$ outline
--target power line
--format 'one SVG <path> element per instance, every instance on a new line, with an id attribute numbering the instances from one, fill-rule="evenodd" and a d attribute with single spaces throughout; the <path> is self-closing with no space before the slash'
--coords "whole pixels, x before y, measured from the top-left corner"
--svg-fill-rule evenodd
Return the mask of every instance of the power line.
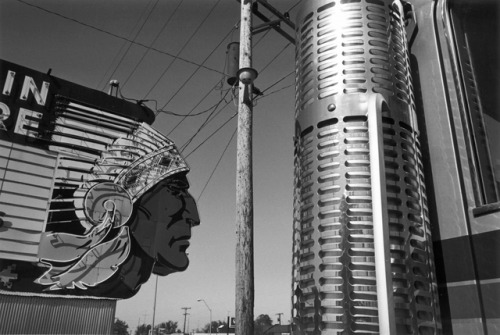
<path id="1" fill-rule="evenodd" d="M 288 77 L 295 73 L 295 71 L 293 71 L 291 72 L 280 79 L 262 91 L 262 93 L 266 92 L 267 91 L 271 88 L 273 87 L 284 80 Z M 268 96 L 271 94 L 266 95 Z"/>
<path id="2" fill-rule="evenodd" d="M 237 115 L 237 113 L 234 113 L 229 119 L 220 126 L 211 134 L 202 142 L 190 152 L 183 157 L 186 159 L 192 154 L 196 151 L 212 137 L 219 131 Z"/>
<path id="3" fill-rule="evenodd" d="M 206 14 L 204 18 L 200 23 L 195 30 L 177 53 L 174 60 L 173 60 L 163 72 L 155 83 L 149 90 L 145 95 L 144 98 L 146 98 L 159 82 L 170 68 L 177 58 L 181 59 L 180 58 L 179 56 L 186 47 L 194 37 L 205 22 L 216 7 L 221 0 L 217 0 L 217 1 L 212 7 L 208 13 Z M 203 67 L 203 65 L 199 64 L 198 67 Z"/>
<path id="4" fill-rule="evenodd" d="M 295 86 L 295 83 L 293 83 L 291 84 L 286 86 L 271 92 L 267 94 L 268 96 L 279 92 L 288 88 L 291 87 Z"/>
<path id="5" fill-rule="evenodd" d="M 178 89 L 174 94 L 157 113 L 162 112 L 171 115 L 179 116 L 181 115 L 172 112 L 164 111 L 163 110 L 194 76 L 198 72 L 200 68 L 199 66 L 191 75 Z M 230 35 L 238 28 L 240 20 L 233 27 L 219 43 L 202 62 L 203 65 L 226 39 Z M 171 134 L 188 116 L 201 115 L 208 111 L 208 110 L 195 114 L 191 114 L 194 108 L 187 114 L 183 115 L 183 119 L 179 121 L 176 125 L 167 135 L 167 136 Z M 289 42 L 264 68 L 263 70 L 269 66 L 289 45 Z M 255 46 L 265 38 L 269 32 L 269 29 L 259 40 L 254 46 Z M 203 101 L 208 95 L 211 91 L 215 89 L 217 85 L 215 85 L 202 99 L 197 105 Z M 166 70 L 165 70 L 160 79 L 170 67 L 172 62 Z M 183 48 L 184 49 L 187 44 L 185 44 Z M 194 138 L 191 138 L 190 142 Z M 201 25 L 197 28 L 201 27 Z"/>
<path id="6" fill-rule="evenodd" d="M 197 116 L 202 115 L 208 112 L 218 105 L 221 102 L 217 102 L 217 103 L 207 109 L 197 113 L 191 114 L 192 113 L 184 114 L 180 114 L 173 112 L 165 110 L 157 110 L 157 114 L 160 113 L 166 113 L 164 114 L 180 117 L 185 117 L 183 118 L 189 117 L 193 117 Z M 222 98 L 224 99 L 227 94 Z"/>
<path id="7" fill-rule="evenodd" d="M 169 132 L 167 135 L 168 136 L 187 118 L 194 110 L 197 107 L 201 104 L 211 92 L 215 90 L 215 89 L 219 84 L 219 80 L 205 95 L 197 104 L 196 106 L 192 108 L 188 114 L 184 115 L 183 119 L 178 122 Z"/>
<path id="8" fill-rule="evenodd" d="M 203 194 L 205 190 L 212 178 L 222 159 L 234 137 L 236 133 L 237 129 L 235 129 L 231 137 L 225 147 L 225 148 L 222 153 L 217 162 L 208 179 L 199 195 L 197 199 L 197 201 L 199 201 Z"/>
<path id="9" fill-rule="evenodd" d="M 162 108 L 162 109 L 166 107 L 173 99 L 184 87 L 193 77 L 199 70 L 202 67 L 198 67 L 184 82 L 165 104 Z M 213 54 L 220 46 L 232 32 L 235 28 L 234 26 L 224 37 L 219 43 L 210 53 L 203 61 L 202 64 L 204 64 Z"/>
<path id="10" fill-rule="evenodd" d="M 192 135 L 190 139 L 180 148 L 181 152 L 185 149 L 200 132 L 208 123 L 212 116 L 215 112 L 220 104 L 224 101 L 225 95 L 215 106 L 213 110 L 208 116 L 207 118 L 199 128 L 196 133 Z M 225 106 L 216 114 L 216 115 L 221 112 L 224 108 Z M 226 105 L 227 107 L 227 104 L 230 102 L 227 102 Z M 227 94 L 229 91 L 225 93 Z"/>
<path id="11" fill-rule="evenodd" d="M 171 13 L 158 33 L 150 44 L 149 48 L 144 52 L 141 58 L 125 80 L 123 84 L 122 83 L 122 87 L 125 86 L 128 81 L 133 74 L 134 74 L 138 67 L 142 62 L 151 49 L 151 48 L 156 42 L 167 26 L 179 8 L 183 1 L 184 0 L 180 0 L 177 5 L 173 12 Z"/>
<path id="12" fill-rule="evenodd" d="M 202 62 L 203 65 L 213 54 L 220 46 L 226 39 L 230 35 L 232 35 L 239 25 L 239 20 L 233 27 L 210 53 Z M 178 89 L 170 98 L 161 109 L 164 109 L 175 97 L 193 77 L 199 71 L 200 67 L 198 67 L 184 82 Z M 269 31 L 269 30 L 253 45 L 255 46 L 262 41 Z M 263 70 L 283 52 L 283 50 L 269 63 Z M 161 78 L 169 68 L 171 64 L 164 72 L 160 78 L 155 85 L 155 86 Z M 187 44 L 187 42 L 183 48 L 180 52 L 181 52 Z M 284 49 L 289 45 L 288 43 Z M 217 5 L 215 3 L 214 7 Z M 149 94 L 151 90 L 147 93 Z M 200 25 L 199 27 L 201 27 L 201 23 Z M 224 67 L 225 69 L 225 64 Z"/>
<path id="13" fill-rule="evenodd" d="M 233 33 L 239 26 L 239 20 L 233 27 L 230 31 L 213 50 L 207 58 L 202 62 L 204 63 L 223 42 L 227 37 L 228 35 Z M 193 110 L 194 112 L 194 107 L 188 114 L 184 115 L 184 118 L 177 123 L 174 127 L 167 135 L 168 137 L 189 115 L 190 117 Z M 264 69 L 268 67 L 286 48 L 290 44 L 287 44 L 264 68 Z M 194 75 L 199 69 L 199 67 L 184 83 L 177 91 L 174 95 L 175 96 Z M 217 85 L 217 83 L 202 99 L 197 105 L 198 106 L 208 95 L 212 90 L 214 90 Z M 269 33 L 269 29 L 259 40 L 254 46 L 263 40 L 265 36 Z M 169 101 L 162 107 L 162 110 L 173 98 L 172 96 Z M 202 114 L 207 111 L 199 113 Z M 228 107 L 227 105 L 222 108 Z M 224 67 L 227 65 L 225 63 Z M 166 113 L 169 114 L 171 113 Z"/>
<path id="14" fill-rule="evenodd" d="M 227 120 L 215 130 L 203 141 L 196 147 L 194 149 L 184 156 L 186 159 L 196 151 L 202 146 L 212 137 L 234 118 L 237 114 L 238 113 L 235 113 Z M 268 90 L 284 80 L 291 75 L 294 74 L 294 70 L 293 72 L 289 73 L 268 87 L 262 92 L 264 92 Z M 270 96 L 271 95 L 276 93 L 286 88 L 293 86 L 294 84 L 290 85 L 288 85 L 288 86 L 270 93 L 266 95 L 259 99 L 259 100 Z M 230 103 L 227 103 L 221 110 L 225 108 Z"/>
<path id="15" fill-rule="evenodd" d="M 156 1 L 154 5 L 150 10 L 146 18 L 143 22 L 141 26 L 133 38 L 134 42 L 142 31 L 145 25 L 148 21 L 157 5 L 158 5 L 159 0 L 156 0 Z M 120 66 L 127 55 L 133 44 L 131 43 L 130 42 L 126 50 L 122 55 L 122 56 L 119 61 L 114 68 L 109 78 L 110 80 L 113 77 L 117 70 Z"/>
<path id="16" fill-rule="evenodd" d="M 287 13 L 291 11 L 298 5 L 303 1 L 301 0 L 300 0 L 296 2 L 292 7 L 288 9 Z"/>
<path id="17" fill-rule="evenodd" d="M 289 41 L 282 49 L 279 53 L 274 56 L 274 58 L 269 61 L 267 65 L 263 67 L 260 71 L 262 72 L 280 56 L 291 44 Z"/>
<path id="18" fill-rule="evenodd" d="M 211 180 L 214 174 L 226 152 L 233 138 L 236 133 L 237 129 L 235 129 L 231 137 L 225 147 L 215 166 L 210 175 L 198 197 L 196 201 L 199 201 L 204 193 L 204 192 Z M 184 156 L 186 160 L 191 154 L 192 154 L 196 151 L 212 137 L 217 133 L 237 115 L 237 113 L 235 113 L 225 122 L 214 131 L 202 142 L 195 148 L 191 152 Z M 268 91 L 272 87 L 273 87 L 287 78 L 294 73 L 294 71 L 283 77 L 273 84 L 266 88 L 263 92 Z M 291 84 L 275 91 L 269 93 L 264 97 L 267 97 L 280 91 L 295 85 Z"/>
<path id="19" fill-rule="evenodd" d="M 105 72 L 98 84 L 96 85 L 96 89 L 98 89 L 102 85 L 104 80 L 106 79 L 108 74 L 111 70 L 112 66 L 118 58 L 126 46 L 127 42 L 124 41 L 121 46 L 120 48 L 113 58 L 108 68 Z M 129 38 L 131 38 L 134 32 L 139 25 L 142 19 L 142 18 L 146 13 L 149 6 L 152 2 L 154 0 L 150 0 L 148 4 L 144 9 L 136 23 L 133 28 L 130 32 L 129 34 Z"/>
<path id="20" fill-rule="evenodd" d="M 66 16 L 56 12 L 51 11 L 42 7 L 29 3 L 23 0 L 15 0 L 17 1 L 31 7 L 33 7 L 48 13 L 79 24 L 89 28 L 100 32 L 114 37 L 134 44 L 157 52 L 166 55 L 175 59 L 180 60 L 186 63 L 202 67 L 202 68 L 224 75 L 224 73 L 212 68 L 202 65 L 196 63 L 192 61 L 152 47 L 150 47 L 142 43 L 134 41 L 130 39 L 116 34 L 80 21 Z"/>

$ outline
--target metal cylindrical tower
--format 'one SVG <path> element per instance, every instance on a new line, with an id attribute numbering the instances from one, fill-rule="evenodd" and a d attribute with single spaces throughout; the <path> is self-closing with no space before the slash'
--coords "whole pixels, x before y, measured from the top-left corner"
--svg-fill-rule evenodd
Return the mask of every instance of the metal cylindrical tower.
<path id="1" fill-rule="evenodd" d="M 310 0 L 303 3 L 296 20 L 296 107 L 293 290 L 293 318 L 298 330 L 308 334 L 390 333 L 399 334 L 434 334 L 440 332 L 439 312 L 430 232 L 414 102 L 408 49 L 402 3 L 398 0 Z"/>

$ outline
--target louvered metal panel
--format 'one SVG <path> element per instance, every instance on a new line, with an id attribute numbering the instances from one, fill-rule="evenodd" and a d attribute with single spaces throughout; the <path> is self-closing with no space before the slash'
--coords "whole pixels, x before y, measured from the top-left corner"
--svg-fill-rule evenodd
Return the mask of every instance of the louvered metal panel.
<path id="1" fill-rule="evenodd" d="M 0 177 L 0 208 L 2 222 L 0 238 L 0 258 L 28 261 L 38 261 L 37 255 L 41 234 L 43 232 L 48 205 L 50 199 L 54 172 L 57 161 L 57 156 L 47 151 L 11 143 L 0 140 Z"/>
<path id="2" fill-rule="evenodd" d="M 95 299 L 91 298 L 44 296 L 34 296 L 18 294 L 13 294 L 0 291 L 0 334 L 111 334 L 116 308 L 116 301 L 111 299 Z"/>
<path id="3" fill-rule="evenodd" d="M 296 177 L 295 208 L 301 208 L 294 214 L 294 317 L 301 330 L 308 334 L 389 333 L 399 334 L 434 333 L 440 329 L 434 267 L 424 184 L 406 37 L 400 1 L 388 0 L 305 1 L 298 15 L 296 59 Z M 381 162 L 380 169 L 376 165 L 377 159 Z"/>

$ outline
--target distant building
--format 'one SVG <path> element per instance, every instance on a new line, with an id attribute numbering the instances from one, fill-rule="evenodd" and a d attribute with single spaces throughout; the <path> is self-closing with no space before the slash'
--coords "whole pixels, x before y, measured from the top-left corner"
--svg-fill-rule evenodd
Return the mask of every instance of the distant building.
<path id="1" fill-rule="evenodd" d="M 276 324 L 278 325 L 274 325 L 267 329 L 264 333 L 266 335 L 290 335 L 291 333 L 291 325 L 284 325 Z"/>

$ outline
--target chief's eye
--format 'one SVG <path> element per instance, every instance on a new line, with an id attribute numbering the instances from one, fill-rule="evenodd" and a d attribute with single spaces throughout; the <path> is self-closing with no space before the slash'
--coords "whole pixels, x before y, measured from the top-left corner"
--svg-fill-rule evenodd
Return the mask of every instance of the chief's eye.
<path id="1" fill-rule="evenodd" d="M 174 194 L 177 195 L 181 193 L 186 191 L 189 187 L 189 182 L 188 184 L 187 180 L 175 179 L 173 179 L 169 181 L 167 185 L 168 189 Z"/>
<path id="2" fill-rule="evenodd" d="M 138 208 L 138 211 L 142 212 L 146 217 L 147 219 L 151 219 L 152 214 L 151 213 L 148 209 L 141 205 L 140 205 L 136 208 Z"/>

